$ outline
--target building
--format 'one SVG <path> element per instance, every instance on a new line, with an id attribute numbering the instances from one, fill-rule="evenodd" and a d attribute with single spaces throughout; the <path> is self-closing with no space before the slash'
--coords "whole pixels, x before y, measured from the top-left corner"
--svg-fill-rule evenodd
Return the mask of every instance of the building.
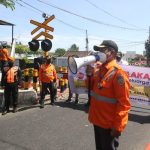
<path id="1" fill-rule="evenodd" d="M 127 51 L 125 55 L 124 53 L 124 57 L 123 55 L 122 59 L 127 61 L 128 62 L 136 57 L 136 51 Z"/>

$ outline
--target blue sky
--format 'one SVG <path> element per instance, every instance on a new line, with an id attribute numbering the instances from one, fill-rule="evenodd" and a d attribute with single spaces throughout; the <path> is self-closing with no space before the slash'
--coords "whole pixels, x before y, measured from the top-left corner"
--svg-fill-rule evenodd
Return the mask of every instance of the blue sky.
<path id="1" fill-rule="evenodd" d="M 37 0 L 18 0 L 18 3 L 16 5 L 16 9 L 13 11 L 4 7 L 5 6 L 0 5 L 0 20 L 4 20 L 12 23 L 16 25 L 14 29 L 14 37 L 19 41 L 26 44 L 37 34 L 31 36 L 31 32 L 36 26 L 30 23 L 31 19 L 39 22 L 43 22 L 45 18 L 42 18 L 42 12 L 46 13 L 50 16 L 54 14 L 56 18 L 48 24 L 52 27 L 54 27 L 54 32 L 49 33 L 55 37 L 52 41 L 53 45 L 51 51 L 54 51 L 58 48 L 65 48 L 66 50 L 74 43 L 78 45 L 80 50 L 85 50 L 85 30 L 89 31 L 88 32 L 89 44 L 89 49 L 92 50 L 94 44 L 100 44 L 103 40 L 108 39 L 115 40 L 119 47 L 119 50 L 123 52 L 130 51 L 135 51 L 139 54 L 142 54 L 144 49 L 144 42 L 148 39 L 149 33 L 149 14 L 150 0 L 144 0 L 141 1 L 137 0 L 127 0 L 123 1 L 117 0 L 57 0 L 39 0 L 43 2 L 40 2 Z M 11 42 L 11 27 L 7 26 L 0 26 L 0 41 L 5 41 Z M 60 8 L 70 12 L 69 14 L 65 12 L 50 6 L 51 5 L 56 6 Z M 24 3 L 29 4 L 40 10 L 37 11 Z M 77 14 L 79 16 L 72 15 L 71 13 Z M 94 21 L 90 21 L 91 18 Z M 70 27 L 74 26 L 75 28 Z M 86 19 L 82 19 L 85 17 Z M 60 22 L 63 21 L 64 23 Z"/>

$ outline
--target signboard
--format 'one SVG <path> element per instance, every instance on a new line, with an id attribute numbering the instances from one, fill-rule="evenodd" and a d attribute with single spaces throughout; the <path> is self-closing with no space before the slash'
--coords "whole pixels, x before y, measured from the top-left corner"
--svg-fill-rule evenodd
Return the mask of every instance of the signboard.
<path id="1" fill-rule="evenodd" d="M 150 105 L 150 68 L 142 67 L 133 66 L 121 65 L 124 70 L 126 71 L 129 76 L 130 86 L 131 84 L 130 91 L 130 98 L 131 102 L 148 105 Z M 87 93 L 87 89 L 85 86 L 86 75 L 85 71 L 85 67 L 83 67 L 78 70 L 77 74 L 72 74 L 69 70 L 68 73 L 68 77 L 71 89 L 72 92 L 75 93 L 79 94 L 83 94 Z"/>
<path id="2" fill-rule="evenodd" d="M 45 38 L 53 39 L 53 36 L 47 33 L 49 31 L 53 32 L 54 30 L 54 28 L 49 26 L 48 27 L 48 23 L 54 19 L 56 17 L 53 15 L 48 18 L 42 23 L 36 22 L 38 21 L 30 20 L 30 23 L 36 25 L 37 26 L 31 33 L 32 36 L 34 34 L 42 28 L 46 30 L 43 32 L 43 31 L 36 35 L 33 39 L 35 39 L 35 40 L 39 38 L 39 37 L 43 35 L 44 37 L 45 35 Z"/>

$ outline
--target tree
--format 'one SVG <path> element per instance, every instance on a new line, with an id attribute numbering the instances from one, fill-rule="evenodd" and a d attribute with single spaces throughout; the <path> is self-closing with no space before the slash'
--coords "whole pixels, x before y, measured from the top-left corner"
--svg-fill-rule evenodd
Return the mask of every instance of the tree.
<path id="1" fill-rule="evenodd" d="M 64 55 L 66 51 L 66 50 L 62 48 L 59 48 L 55 50 L 55 55 L 58 57 L 60 57 Z"/>
<path id="2" fill-rule="evenodd" d="M 148 39 L 145 43 L 146 54 L 147 62 L 147 66 L 150 67 L 150 41 Z"/>
<path id="3" fill-rule="evenodd" d="M 71 47 L 67 50 L 70 51 L 79 51 L 79 46 L 78 48 L 76 44 L 75 44 L 71 45 Z"/>
<path id="4" fill-rule="evenodd" d="M 5 6 L 7 8 L 11 8 L 11 10 L 14 10 L 15 8 L 15 2 L 18 0 L 0 0 L 0 4 Z"/>
<path id="5" fill-rule="evenodd" d="M 29 53 L 29 49 L 26 45 L 18 44 L 17 43 L 15 50 L 16 53 L 22 54 L 26 53 L 25 54 Z"/>

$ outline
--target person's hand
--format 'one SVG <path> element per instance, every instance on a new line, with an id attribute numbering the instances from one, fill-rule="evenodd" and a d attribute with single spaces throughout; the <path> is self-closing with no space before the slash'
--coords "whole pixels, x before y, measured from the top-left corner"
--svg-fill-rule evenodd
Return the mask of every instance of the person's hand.
<path id="1" fill-rule="evenodd" d="M 117 137 L 118 138 L 121 134 L 121 132 L 116 130 L 117 129 L 112 129 L 111 132 L 111 136 L 113 137 Z"/>
<path id="2" fill-rule="evenodd" d="M 86 70 L 86 75 L 88 76 L 92 76 L 93 74 L 94 69 L 91 65 L 87 65 Z"/>

